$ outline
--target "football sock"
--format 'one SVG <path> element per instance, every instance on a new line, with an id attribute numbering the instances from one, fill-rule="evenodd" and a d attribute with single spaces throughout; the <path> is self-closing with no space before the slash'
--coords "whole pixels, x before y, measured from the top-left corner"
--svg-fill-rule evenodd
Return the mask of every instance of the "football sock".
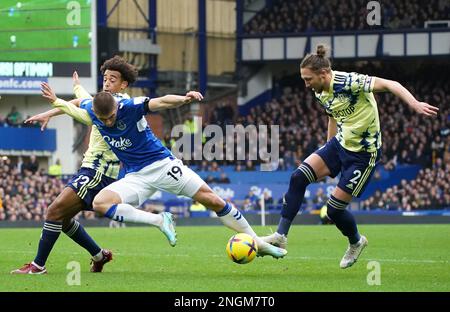
<path id="1" fill-rule="evenodd" d="M 43 268 L 52 249 L 61 232 L 62 228 L 62 222 L 52 221 L 45 221 L 41 235 L 39 243 L 38 250 L 37 254 L 33 262 L 39 266 Z"/>
<path id="2" fill-rule="evenodd" d="M 116 221 L 121 222 L 141 223 L 148 224 L 160 227 L 163 222 L 163 216 L 160 214 L 156 214 L 140 210 L 128 204 L 122 204 L 118 204 L 114 205 L 106 212 L 105 216 Z"/>
<path id="3" fill-rule="evenodd" d="M 97 255 L 97 254 L 101 253 L 101 249 L 85 230 L 83 226 L 77 221 L 71 218 L 69 225 L 61 230 L 74 241 L 79 245 L 85 249 L 93 256 Z"/>
<path id="4" fill-rule="evenodd" d="M 241 212 L 231 205 L 230 203 L 226 202 L 224 208 L 220 211 L 216 213 L 219 218 L 224 225 L 238 233 L 244 233 L 248 234 L 253 237 L 257 236 L 245 218 L 241 213 Z"/>
<path id="5" fill-rule="evenodd" d="M 91 256 L 93 256 L 92 259 L 97 262 L 103 259 L 103 254 L 101 249 L 97 254 L 93 255 Z"/>
<path id="6" fill-rule="evenodd" d="M 331 195 L 327 203 L 327 214 L 329 218 L 333 221 L 342 234 L 348 238 L 350 244 L 354 244 L 358 242 L 360 238 L 357 227 L 356 222 L 353 216 L 346 208 L 348 203 L 340 200 Z"/>
<path id="7" fill-rule="evenodd" d="M 277 232 L 281 234 L 287 235 L 293 220 L 297 214 L 301 206 L 303 201 L 306 188 L 309 184 L 317 180 L 315 173 L 311 166 L 306 163 L 302 163 L 293 173 L 290 180 L 288 192 L 285 194 L 283 206 L 281 212 L 281 216 L 278 227 Z"/>
<path id="8" fill-rule="evenodd" d="M 41 266 L 37 264 L 33 261 L 32 264 L 37 267 L 37 268 L 41 270 L 45 269 L 45 266 Z"/>

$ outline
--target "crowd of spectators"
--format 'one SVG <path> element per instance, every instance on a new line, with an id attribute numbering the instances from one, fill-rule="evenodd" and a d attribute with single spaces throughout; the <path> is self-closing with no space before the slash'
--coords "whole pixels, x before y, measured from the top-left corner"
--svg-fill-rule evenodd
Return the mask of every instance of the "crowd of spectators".
<path id="1" fill-rule="evenodd" d="M 8 220 L 12 221 L 21 220 L 34 220 L 38 221 L 42 220 L 45 208 L 53 201 L 62 189 L 61 181 L 56 179 L 49 178 L 37 165 L 35 159 L 29 161 L 23 164 L 12 164 L 10 158 L 2 158 L 0 161 L 0 198 L 3 200 L 0 208 L 0 220 Z"/>
<path id="2" fill-rule="evenodd" d="M 404 210 L 408 211 L 420 209 L 436 209 L 450 207 L 450 163 L 440 162 L 431 168 L 421 169 L 418 175 L 415 179 L 410 181 L 402 180 L 400 185 L 395 185 L 384 192 L 376 191 L 374 195 L 362 202 L 362 209 L 369 210 L 373 209 L 396 210 Z"/>
<path id="3" fill-rule="evenodd" d="M 40 127 L 40 123 L 25 123 L 23 122 L 31 116 L 27 116 L 24 120 L 22 113 L 14 106 L 12 106 L 11 110 L 10 110 L 6 116 L 6 117 L 0 114 L 0 127 Z"/>
<path id="4" fill-rule="evenodd" d="M 19 157 L 19 162 L 15 164 L 12 163 L 10 158 L 0 158 L 0 221 L 5 220 L 13 221 L 26 220 L 43 221 L 46 209 L 55 199 L 63 189 L 66 182 L 57 176 L 48 175 L 44 169 L 39 169 L 39 165 L 35 156 L 31 156 L 29 160 L 23 161 Z M 89 218 L 93 216 L 85 213 L 84 213 L 83 216 Z"/>
<path id="5" fill-rule="evenodd" d="M 426 1 L 416 0 L 407 0 L 393 1 L 383 0 L 377 1 L 380 5 L 381 25 L 370 25 L 367 21 L 368 13 L 375 9 L 367 9 L 367 0 L 347 0 L 343 1 L 335 0 L 314 1 L 310 0 L 301 1 L 285 0 L 274 0 L 272 5 L 267 6 L 253 17 L 244 27 L 244 32 L 248 34 L 304 33 L 305 32 L 358 30 L 377 29 L 390 29 L 423 28 L 426 21 L 447 20 L 450 15 L 450 4 L 448 0 L 434 0 Z"/>
<path id="6" fill-rule="evenodd" d="M 411 164 L 417 164 L 423 167 L 429 167 L 439 159 L 443 160 L 445 156 L 445 150 L 450 148 L 450 106 L 447 104 L 450 103 L 449 84 L 443 81 L 439 82 L 427 83 L 423 81 L 419 81 L 409 85 L 409 89 L 414 93 L 418 95 L 421 100 L 436 106 L 440 108 L 438 118 L 425 118 L 408 109 L 398 98 L 388 94 L 382 94 L 378 95 L 381 103 L 386 103 L 386 105 L 379 105 L 380 121 L 382 126 L 383 148 L 383 162 L 387 169 L 392 169 L 396 163 Z"/>

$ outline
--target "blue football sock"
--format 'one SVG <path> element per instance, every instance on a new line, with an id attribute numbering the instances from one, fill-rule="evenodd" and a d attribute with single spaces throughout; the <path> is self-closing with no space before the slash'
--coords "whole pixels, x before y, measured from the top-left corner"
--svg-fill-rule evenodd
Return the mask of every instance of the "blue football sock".
<path id="1" fill-rule="evenodd" d="M 291 176 L 288 192 L 285 194 L 283 206 L 281 212 L 281 218 L 278 226 L 277 233 L 287 235 L 293 220 L 297 214 L 302 204 L 306 188 L 309 184 L 317 180 L 316 176 L 312 167 L 306 163 L 304 163 L 296 169 Z"/>
<path id="2" fill-rule="evenodd" d="M 220 211 L 216 213 L 218 217 L 221 217 L 226 215 L 232 210 L 232 206 L 227 202 L 226 201 L 224 208 Z"/>
<path id="3" fill-rule="evenodd" d="M 37 254 L 33 262 L 42 267 L 44 267 L 48 257 L 53 247 L 61 232 L 62 226 L 62 222 L 52 221 L 45 221 L 39 243 L 38 250 Z"/>
<path id="4" fill-rule="evenodd" d="M 63 229 L 63 232 L 79 245 L 85 249 L 93 256 L 97 255 L 101 250 L 101 249 L 85 230 L 81 224 L 77 220 L 72 219 L 69 224 L 67 228 Z"/>
<path id="5" fill-rule="evenodd" d="M 332 220 L 344 236 L 348 237 L 349 243 L 354 244 L 358 242 L 360 238 L 358 231 L 356 222 L 353 216 L 346 208 L 348 203 L 335 198 L 334 196 L 331 196 L 327 203 L 327 213 L 328 217 Z"/>

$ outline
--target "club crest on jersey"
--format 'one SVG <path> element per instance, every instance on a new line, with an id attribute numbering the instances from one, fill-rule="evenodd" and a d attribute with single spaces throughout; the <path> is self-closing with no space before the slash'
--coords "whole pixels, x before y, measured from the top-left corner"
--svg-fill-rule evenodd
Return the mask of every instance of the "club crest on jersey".
<path id="1" fill-rule="evenodd" d="M 122 131 L 126 129 L 126 125 L 123 121 L 119 120 L 117 123 L 117 129 Z"/>
<path id="2" fill-rule="evenodd" d="M 349 103 L 350 101 L 349 97 L 344 94 L 339 94 L 337 97 L 339 101 L 340 101 L 345 104 Z"/>

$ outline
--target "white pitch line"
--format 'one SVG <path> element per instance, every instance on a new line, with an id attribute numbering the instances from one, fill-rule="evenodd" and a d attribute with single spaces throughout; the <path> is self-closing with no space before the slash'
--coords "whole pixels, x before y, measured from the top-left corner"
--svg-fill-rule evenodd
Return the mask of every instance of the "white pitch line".
<path id="1" fill-rule="evenodd" d="M 418 263 L 441 264 L 450 264 L 450 260 L 442 260 L 420 259 L 377 259 L 372 258 L 368 259 L 361 259 L 367 261 L 389 262 L 398 263 Z M 139 257 L 143 256 L 160 257 L 188 257 L 188 254 L 155 254 L 150 252 L 132 253 L 126 253 L 112 252 L 116 255 L 127 257 Z M 298 256 L 291 256 L 287 255 L 285 259 L 316 261 L 338 261 L 340 258 L 326 257 L 320 257 Z M 28 254 L 35 254 L 37 251 L 29 251 L 7 250 L 1 250 L 5 253 Z M 56 252 L 57 254 L 72 255 L 84 255 L 84 252 Z M 209 257 L 220 258 L 225 257 L 224 255 L 214 254 L 210 254 Z"/>
<path id="2" fill-rule="evenodd" d="M 371 261 L 385 262 L 404 263 L 435 263 L 446 264 L 450 264 L 450 260 L 441 260 L 419 259 L 385 259 L 379 258 L 381 259 L 364 259 L 362 260 Z M 290 257 L 287 254 L 286 258 L 294 259 L 307 260 L 339 260 L 338 258 L 326 257 L 310 257 L 306 256 L 298 257 L 296 256 Z"/>

